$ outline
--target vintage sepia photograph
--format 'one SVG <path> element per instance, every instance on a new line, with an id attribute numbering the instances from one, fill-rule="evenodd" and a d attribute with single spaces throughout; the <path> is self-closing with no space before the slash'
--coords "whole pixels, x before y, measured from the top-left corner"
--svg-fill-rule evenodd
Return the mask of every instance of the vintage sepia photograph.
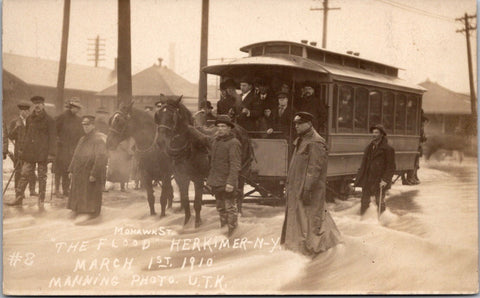
<path id="1" fill-rule="evenodd" d="M 23 295 L 339 295 L 474 294 L 479 292 L 478 254 L 477 2 L 471 0 L 2 0 L 2 14 L 3 258 L 3 295 Z"/>

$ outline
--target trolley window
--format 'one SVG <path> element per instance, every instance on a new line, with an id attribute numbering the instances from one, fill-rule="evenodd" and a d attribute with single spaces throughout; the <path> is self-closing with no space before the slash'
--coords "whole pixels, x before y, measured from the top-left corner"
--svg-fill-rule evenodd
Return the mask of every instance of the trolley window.
<path id="1" fill-rule="evenodd" d="M 403 94 L 398 94 L 396 99 L 396 103 L 395 124 L 395 134 L 405 134 L 405 125 L 406 105 L 406 96 Z"/>
<path id="2" fill-rule="evenodd" d="M 287 45 L 269 45 L 265 47 L 265 53 L 268 54 L 288 54 L 289 52 L 289 46 Z"/>
<path id="3" fill-rule="evenodd" d="M 378 90 L 374 90 L 369 93 L 370 102 L 369 121 L 369 125 L 372 126 L 377 124 L 381 124 L 381 119 L 382 99 L 382 94 Z"/>
<path id="4" fill-rule="evenodd" d="M 321 62 L 324 62 L 324 53 L 320 51 L 316 51 L 312 49 L 308 48 L 307 49 L 307 57 L 310 59 Z"/>
<path id="5" fill-rule="evenodd" d="M 353 124 L 353 98 L 352 96 L 353 92 L 353 88 L 348 86 L 341 86 L 340 89 L 339 96 L 338 128 L 338 132 L 352 132 Z"/>
<path id="6" fill-rule="evenodd" d="M 385 128 L 387 133 L 393 133 L 394 109 L 394 94 L 390 92 L 387 92 L 383 100 L 383 107 L 382 118 L 383 116 L 382 122 Z"/>
<path id="7" fill-rule="evenodd" d="M 355 119 L 354 124 L 355 132 L 368 132 L 367 116 L 368 118 L 368 90 L 364 88 L 357 88 L 355 94 Z"/>
<path id="8" fill-rule="evenodd" d="M 412 135 L 416 133 L 417 127 L 417 100 L 416 96 L 412 95 L 411 94 L 408 98 L 406 106 L 407 112 L 406 133 L 410 135 Z"/>
<path id="9" fill-rule="evenodd" d="M 342 63 L 341 56 L 340 56 L 336 54 L 330 53 L 325 53 L 325 62 L 328 63 L 341 65 Z"/>
<path id="10" fill-rule="evenodd" d="M 338 132 L 337 127 L 337 122 L 338 116 L 337 118 L 338 98 L 338 87 L 336 83 L 333 87 L 333 91 L 332 110 L 331 124 L 333 132 Z"/>

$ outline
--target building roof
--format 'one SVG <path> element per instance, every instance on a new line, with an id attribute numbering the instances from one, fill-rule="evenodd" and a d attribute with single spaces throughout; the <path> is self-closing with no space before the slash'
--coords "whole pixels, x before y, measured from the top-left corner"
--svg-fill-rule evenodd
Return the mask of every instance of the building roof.
<path id="1" fill-rule="evenodd" d="M 164 66 L 154 65 L 144 70 L 139 72 L 132 76 L 132 96 L 158 96 L 163 93 L 165 95 L 182 95 L 188 98 L 193 98 L 198 97 L 198 87 L 166 67 Z M 114 84 L 99 92 L 97 95 L 104 96 L 117 96 L 117 84 Z"/>
<path id="2" fill-rule="evenodd" d="M 59 62 L 57 61 L 19 55 L 8 53 L 3 53 L 3 70 L 10 73 L 27 84 L 32 85 L 50 87 L 56 88 L 58 78 Z M 68 63 L 66 69 L 65 88 L 67 89 L 88 91 L 97 92 L 102 90 L 116 81 L 116 74 L 114 70 L 102 67 L 95 67 L 83 65 Z"/>
<path id="3" fill-rule="evenodd" d="M 426 114 L 471 114 L 471 108 L 470 97 L 469 95 L 455 92 L 427 79 L 426 81 L 418 84 L 428 90 L 423 96 L 423 101 L 422 105 L 423 109 Z"/>

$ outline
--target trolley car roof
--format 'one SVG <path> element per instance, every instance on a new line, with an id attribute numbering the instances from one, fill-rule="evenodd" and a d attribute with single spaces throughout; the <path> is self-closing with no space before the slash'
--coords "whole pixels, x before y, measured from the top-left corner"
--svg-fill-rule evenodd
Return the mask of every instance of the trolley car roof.
<path id="1" fill-rule="evenodd" d="M 323 63 L 298 56 L 286 54 L 268 54 L 268 55 L 240 58 L 233 61 L 215 65 L 207 66 L 202 69 L 205 73 L 223 76 L 235 77 L 239 69 L 259 67 L 282 67 L 300 70 L 305 70 L 318 73 L 331 75 L 333 79 L 352 82 L 361 83 L 367 81 L 398 88 L 405 88 L 422 92 L 427 90 L 419 86 L 408 82 L 397 77 L 385 75 L 364 70 L 338 65 Z"/>

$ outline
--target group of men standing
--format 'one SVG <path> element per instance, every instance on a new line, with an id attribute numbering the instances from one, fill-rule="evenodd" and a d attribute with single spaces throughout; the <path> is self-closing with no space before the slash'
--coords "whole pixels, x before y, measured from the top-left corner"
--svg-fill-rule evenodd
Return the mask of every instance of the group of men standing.
<path id="1" fill-rule="evenodd" d="M 236 94 L 237 84 L 231 79 L 227 79 L 220 84 L 221 98 L 217 103 L 217 114 L 225 114 L 230 116 L 232 120 L 245 129 L 250 132 L 255 132 L 260 135 L 271 134 L 275 131 L 280 132 L 283 138 L 289 139 L 294 129 L 292 125 L 292 121 L 296 112 L 305 111 L 313 115 L 313 127 L 320 132 L 324 131 L 326 117 L 328 109 L 326 105 L 315 92 L 316 83 L 310 81 L 306 81 L 301 84 L 301 93 L 299 98 L 295 98 L 295 94 L 292 94 L 289 85 L 285 83 L 277 84 L 280 86 L 270 86 L 263 80 L 258 78 L 254 79 L 248 76 L 246 76 L 240 79 L 240 86 L 241 94 Z"/>
<path id="2" fill-rule="evenodd" d="M 37 169 L 38 183 L 38 207 L 43 210 L 46 193 L 48 163 L 53 163 L 52 170 L 55 174 L 55 192 L 58 197 L 68 196 L 67 207 L 77 213 L 87 213 L 95 216 L 99 214 L 101 203 L 101 192 L 103 188 L 106 163 L 106 148 L 105 141 L 95 130 L 95 117 L 88 115 L 79 118 L 78 114 L 82 107 L 78 99 L 74 98 L 69 101 L 66 106 L 67 110 L 54 119 L 45 112 L 45 99 L 40 96 L 33 96 L 30 103 L 22 102 L 17 105 L 19 109 L 19 117 L 11 122 L 7 133 L 9 138 L 15 145 L 13 160 L 15 169 L 15 200 L 4 203 L 11 206 L 21 206 L 25 197 L 26 186 L 30 183 L 30 195 L 34 195 L 34 186 L 35 168 Z M 63 194 L 59 192 L 61 183 Z"/>

